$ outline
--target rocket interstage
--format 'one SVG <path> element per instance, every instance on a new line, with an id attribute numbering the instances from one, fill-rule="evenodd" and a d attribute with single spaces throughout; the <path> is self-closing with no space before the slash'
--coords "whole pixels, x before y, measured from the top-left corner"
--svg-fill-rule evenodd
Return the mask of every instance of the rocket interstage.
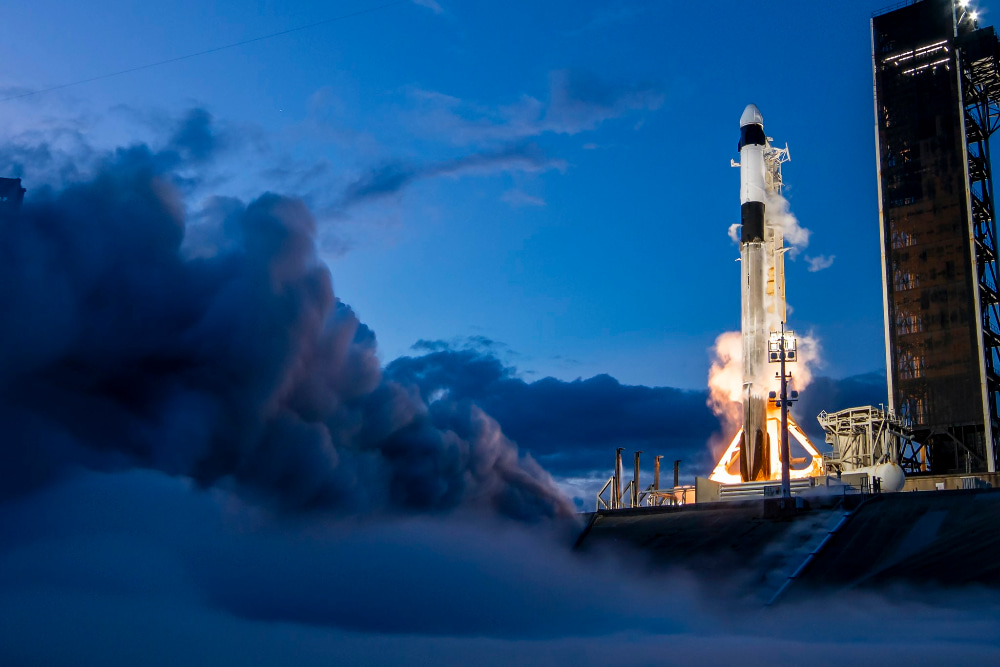
<path id="1" fill-rule="evenodd" d="M 776 389 L 775 373 L 768 363 L 769 339 L 785 322 L 784 239 L 779 215 L 768 215 L 768 200 L 780 201 L 781 164 L 788 160 L 788 151 L 771 146 L 764 131 L 762 114 L 753 103 L 746 107 L 740 119 L 739 161 L 740 175 L 741 338 L 742 344 L 742 425 L 710 477 L 715 481 L 729 483 L 780 479 L 781 467 L 779 456 L 780 411 L 769 400 L 769 392 Z M 793 459 L 791 478 L 819 475 L 821 471 L 821 457 L 798 426 L 789 417 L 789 432 L 807 456 Z"/>

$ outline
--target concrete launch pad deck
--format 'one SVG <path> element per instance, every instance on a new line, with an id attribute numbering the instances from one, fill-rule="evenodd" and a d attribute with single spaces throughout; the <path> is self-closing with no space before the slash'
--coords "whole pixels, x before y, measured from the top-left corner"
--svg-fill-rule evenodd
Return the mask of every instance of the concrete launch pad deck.
<path id="1" fill-rule="evenodd" d="M 736 585 L 748 595 L 767 603 L 781 590 L 783 597 L 804 591 L 878 587 L 898 584 L 981 585 L 1000 587 L 1000 563 L 994 555 L 1000 550 L 1000 490 L 981 489 L 961 491 L 909 492 L 871 496 L 825 496 L 806 499 L 803 509 L 782 515 L 764 511 L 769 500 L 709 503 L 672 507 L 608 510 L 592 514 L 576 545 L 579 550 L 625 550 L 640 553 L 653 568 L 678 568 L 719 584 Z"/>

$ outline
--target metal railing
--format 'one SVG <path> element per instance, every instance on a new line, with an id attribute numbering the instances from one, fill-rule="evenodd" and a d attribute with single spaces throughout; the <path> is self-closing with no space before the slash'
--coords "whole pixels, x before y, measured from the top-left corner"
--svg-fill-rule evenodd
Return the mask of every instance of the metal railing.
<path id="1" fill-rule="evenodd" d="M 915 4 L 921 0 L 903 0 L 892 5 L 873 11 L 870 18 L 874 18 L 905 7 Z"/>

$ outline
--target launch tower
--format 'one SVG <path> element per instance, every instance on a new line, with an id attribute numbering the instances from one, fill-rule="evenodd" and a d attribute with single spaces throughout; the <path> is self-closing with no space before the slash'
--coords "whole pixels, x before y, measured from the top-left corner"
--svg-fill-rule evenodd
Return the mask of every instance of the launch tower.
<path id="1" fill-rule="evenodd" d="M 975 4 L 966 0 L 917 0 L 874 15 L 871 21 L 887 374 L 890 411 L 910 422 L 914 439 L 926 445 L 923 463 L 936 473 L 995 471 L 1000 447 L 1000 303 L 997 280 L 997 243 L 989 139 L 1000 123 L 1000 50 L 993 27 L 979 28 Z"/>

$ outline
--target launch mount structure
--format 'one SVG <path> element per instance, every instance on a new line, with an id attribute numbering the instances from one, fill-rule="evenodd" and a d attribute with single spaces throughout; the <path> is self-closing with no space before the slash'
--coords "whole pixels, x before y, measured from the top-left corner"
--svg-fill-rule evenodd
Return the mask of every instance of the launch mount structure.
<path id="1" fill-rule="evenodd" d="M 826 433 L 826 442 L 833 447 L 832 451 L 824 456 L 824 467 L 828 474 L 838 475 L 887 463 L 898 464 L 907 475 L 926 471 L 928 466 L 928 447 L 914 440 L 912 426 L 906 418 L 898 416 L 882 406 L 861 406 L 830 413 L 823 411 L 818 415 L 817 420 Z"/>

